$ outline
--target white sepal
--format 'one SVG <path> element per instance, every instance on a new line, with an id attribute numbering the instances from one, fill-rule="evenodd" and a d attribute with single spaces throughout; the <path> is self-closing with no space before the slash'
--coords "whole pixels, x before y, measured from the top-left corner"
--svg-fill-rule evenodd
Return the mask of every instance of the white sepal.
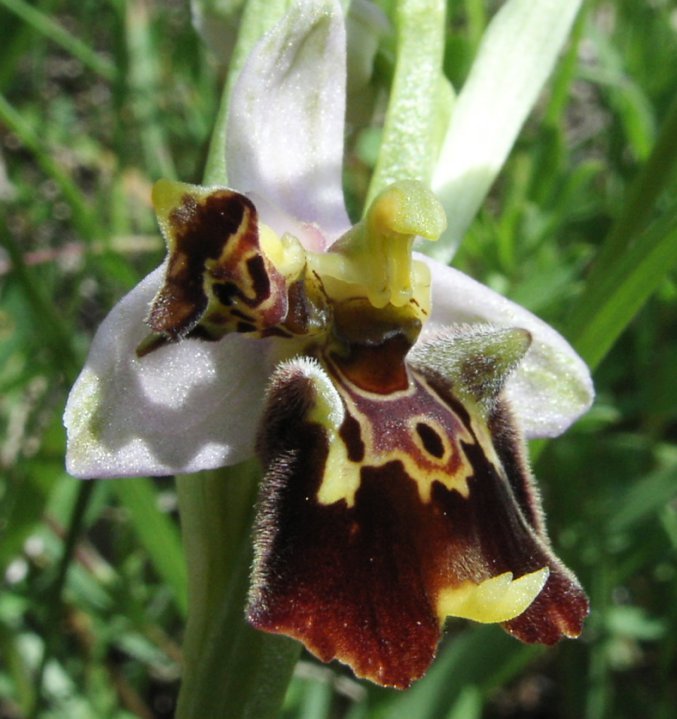
<path id="1" fill-rule="evenodd" d="M 590 407 L 594 397 L 594 389 L 588 367 L 563 337 L 551 327 L 527 310 L 460 272 L 432 260 L 422 258 L 431 270 L 433 292 L 431 321 L 425 325 L 422 337 L 439 329 L 440 325 L 488 323 L 498 327 L 510 327 L 526 329 L 532 334 L 532 344 L 526 355 L 506 382 L 506 394 L 528 438 L 558 436 Z"/>
<path id="2" fill-rule="evenodd" d="M 97 331 L 86 363 L 68 398 L 64 419 L 68 434 L 67 467 L 71 474 L 81 477 L 106 477 L 184 473 L 236 463 L 252 455 L 256 428 L 261 411 L 265 385 L 271 369 L 263 343 L 232 334 L 217 343 L 189 339 L 162 347 L 141 358 L 136 357 L 135 349 L 149 331 L 144 321 L 151 301 L 162 282 L 163 268 L 157 268 L 115 306 Z"/>

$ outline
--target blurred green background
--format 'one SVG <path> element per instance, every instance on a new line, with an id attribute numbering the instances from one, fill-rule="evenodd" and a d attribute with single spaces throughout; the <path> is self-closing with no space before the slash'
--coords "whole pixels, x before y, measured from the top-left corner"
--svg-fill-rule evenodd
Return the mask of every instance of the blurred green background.
<path id="1" fill-rule="evenodd" d="M 224 70 L 193 33 L 188 3 L 177 0 L 0 1 L 0 719 L 30 716 L 74 719 L 172 716 L 178 684 L 186 589 L 173 481 L 164 478 L 81 483 L 65 475 L 61 416 L 66 394 L 83 362 L 93 331 L 115 302 L 165 255 L 150 203 L 150 186 L 161 176 L 199 183 Z M 553 544 L 590 593 L 592 611 L 582 638 L 550 649 L 522 645 L 495 628 L 452 621 L 430 675 L 405 694 L 357 681 L 339 665 L 323 666 L 304 654 L 287 695 L 283 716 L 290 719 L 409 719 L 674 717 L 677 704 L 677 367 L 675 265 L 677 242 L 669 249 L 659 238 L 674 234 L 676 211 L 677 4 L 668 0 L 585 2 L 569 46 L 453 264 L 535 311 L 567 335 L 594 365 L 598 398 L 593 410 L 563 437 L 534 449 Z M 386 37 L 372 82 L 373 114 L 358 116 L 349 128 L 346 184 L 354 212 L 359 212 L 378 145 L 378 123 L 393 57 Z M 456 86 L 461 84 L 495 3 L 455 0 L 450 1 L 445 69 Z M 650 296 L 631 323 L 614 318 L 615 307 L 640 306 Z"/>

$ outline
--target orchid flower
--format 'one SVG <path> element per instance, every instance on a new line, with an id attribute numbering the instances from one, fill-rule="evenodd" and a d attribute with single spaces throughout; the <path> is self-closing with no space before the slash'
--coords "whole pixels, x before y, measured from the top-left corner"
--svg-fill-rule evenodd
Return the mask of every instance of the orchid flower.
<path id="1" fill-rule="evenodd" d="M 498 623 L 522 641 L 550 643 L 579 633 L 589 605 L 577 581 L 552 552 L 522 438 L 562 433 L 590 404 L 593 392 L 588 370 L 564 339 L 538 318 L 461 273 L 411 251 L 416 239 L 436 240 L 446 227 L 444 212 L 431 191 L 417 181 L 400 181 L 377 195 L 361 221 L 352 226 L 345 209 L 341 182 L 346 72 L 344 17 L 336 0 L 298 3 L 253 50 L 232 93 L 227 130 L 228 185 L 204 187 L 160 180 L 152 197 L 168 250 L 168 260 L 128 294 L 102 323 L 66 407 L 69 472 L 79 477 L 185 473 L 237 463 L 256 453 L 263 467 L 247 617 L 255 627 L 296 638 L 323 661 L 338 658 L 361 676 L 387 686 L 405 687 L 424 673 L 434 656 L 446 616 Z"/>

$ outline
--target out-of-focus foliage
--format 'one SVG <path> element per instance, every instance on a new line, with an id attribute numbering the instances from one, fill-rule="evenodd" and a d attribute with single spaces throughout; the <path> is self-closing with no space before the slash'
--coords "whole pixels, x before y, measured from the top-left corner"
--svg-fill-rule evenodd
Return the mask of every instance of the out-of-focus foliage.
<path id="1" fill-rule="evenodd" d="M 150 204 L 150 186 L 161 176 L 199 182 L 224 71 L 193 33 L 188 3 L 123 0 L 100 2 L 0 0 L 0 553 L 0 718 L 171 717 L 178 684 L 181 640 L 186 610 L 186 583 L 171 479 L 81 483 L 64 474 L 61 416 L 65 395 L 84 357 L 93 330 L 116 300 L 164 255 Z M 430 675 L 404 695 L 358 682 L 339 666 L 326 667 L 305 656 L 287 693 L 284 718 L 409 719 L 671 717 L 677 700 L 677 450 L 673 443 L 677 422 L 675 281 L 667 276 L 595 372 L 599 397 L 593 410 L 564 437 L 539 450 L 537 464 L 554 544 L 590 592 L 593 610 L 582 639 L 547 650 L 521 645 L 495 628 L 452 623 Z M 592 338 L 584 332 L 596 308 L 613 291 L 618 304 L 632 281 L 648 282 L 639 269 L 653 246 L 635 239 L 655 220 L 675 232 L 675 174 L 661 169 L 675 160 L 674 141 L 657 160 L 650 156 L 677 92 L 677 5 L 671 1 L 599 0 L 585 4 L 571 43 L 482 212 L 464 241 L 454 264 L 539 313 L 570 337 L 595 364 L 614 340 L 613 317 L 599 320 Z M 350 115 L 346 183 L 355 213 L 361 205 L 375 157 L 383 95 L 392 71 L 392 39 L 384 35 L 371 83 Z M 445 69 L 456 86 L 462 82 L 494 3 L 450 1 Z M 608 279 L 603 269 L 633 251 L 641 255 Z M 676 249 L 651 261 L 674 265 Z M 612 230 L 617 238 L 600 259 L 600 248 Z M 594 296 L 597 281 L 606 294 Z"/>

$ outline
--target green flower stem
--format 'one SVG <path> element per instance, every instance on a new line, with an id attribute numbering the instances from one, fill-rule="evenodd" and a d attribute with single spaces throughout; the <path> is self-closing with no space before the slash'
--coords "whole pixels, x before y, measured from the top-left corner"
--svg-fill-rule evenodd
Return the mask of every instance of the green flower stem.
<path id="1" fill-rule="evenodd" d="M 244 619 L 244 604 L 247 596 L 252 549 L 250 534 L 259 473 L 255 464 L 246 464 L 199 475 L 177 478 L 183 537 L 188 567 L 189 615 L 184 645 L 184 672 L 176 719 L 194 719 L 198 717 L 228 717 L 232 719 L 271 719 L 277 715 L 301 648 L 300 644 L 288 638 L 259 632 L 249 626 Z"/>
<path id="2" fill-rule="evenodd" d="M 369 190 L 365 210 L 382 190 L 395 181 L 416 179 L 429 185 L 435 158 L 444 133 L 439 129 L 446 126 L 452 97 L 452 92 L 443 79 L 441 70 L 444 46 L 445 3 L 440 0 L 399 0 L 397 4 L 397 60 L 379 156 Z"/>

